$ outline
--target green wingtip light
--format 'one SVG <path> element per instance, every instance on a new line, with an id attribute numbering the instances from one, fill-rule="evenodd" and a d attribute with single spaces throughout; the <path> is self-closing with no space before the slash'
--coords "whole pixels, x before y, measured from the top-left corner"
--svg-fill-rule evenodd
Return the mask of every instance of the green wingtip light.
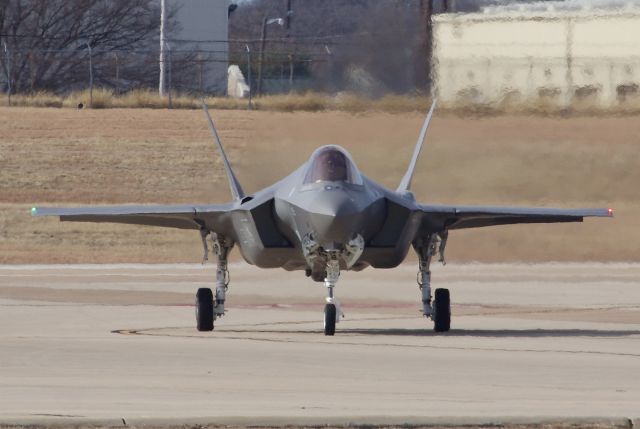
<path id="1" fill-rule="evenodd" d="M 34 215 L 37 213 L 37 209 L 36 207 L 32 207 L 31 210 L 31 214 Z"/>

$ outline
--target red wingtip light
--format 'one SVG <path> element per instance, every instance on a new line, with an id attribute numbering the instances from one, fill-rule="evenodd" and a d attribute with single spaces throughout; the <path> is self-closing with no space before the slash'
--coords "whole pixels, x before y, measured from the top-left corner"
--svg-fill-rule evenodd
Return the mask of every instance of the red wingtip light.
<path id="1" fill-rule="evenodd" d="M 614 212 L 615 211 L 611 208 L 608 209 L 608 214 L 609 216 L 613 216 Z"/>

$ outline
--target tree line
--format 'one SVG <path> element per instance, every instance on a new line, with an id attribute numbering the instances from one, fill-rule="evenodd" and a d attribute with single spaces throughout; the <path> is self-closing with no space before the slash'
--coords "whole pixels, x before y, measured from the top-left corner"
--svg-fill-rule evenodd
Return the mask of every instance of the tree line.
<path id="1" fill-rule="evenodd" d="M 159 17 L 160 13 L 159 2 L 152 0 L 107 1 L 103 0 L 0 0 L 0 63 L 5 85 L 11 85 L 13 93 L 43 90 L 58 92 L 85 86 L 89 72 L 87 64 L 90 52 L 95 62 L 109 63 L 110 67 L 96 67 L 94 79 L 96 84 L 113 86 L 118 75 L 127 76 L 123 85 L 141 85 L 157 83 L 157 76 L 150 75 L 145 64 L 151 61 L 157 65 L 157 53 L 152 55 L 146 52 L 157 52 Z M 129 53 L 126 61 L 118 60 L 116 52 Z M 117 73 L 112 69 L 120 67 Z"/>

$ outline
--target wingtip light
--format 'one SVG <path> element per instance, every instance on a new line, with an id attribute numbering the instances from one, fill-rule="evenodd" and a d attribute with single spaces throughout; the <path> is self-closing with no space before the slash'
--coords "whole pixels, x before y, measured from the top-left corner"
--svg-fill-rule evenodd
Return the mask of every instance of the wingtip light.
<path id="1" fill-rule="evenodd" d="M 31 214 L 34 215 L 37 213 L 37 209 L 36 207 L 32 207 L 31 210 Z"/>
<path id="2" fill-rule="evenodd" d="M 613 208 L 608 208 L 608 214 L 609 216 L 613 216 L 614 215 L 614 211 Z"/>

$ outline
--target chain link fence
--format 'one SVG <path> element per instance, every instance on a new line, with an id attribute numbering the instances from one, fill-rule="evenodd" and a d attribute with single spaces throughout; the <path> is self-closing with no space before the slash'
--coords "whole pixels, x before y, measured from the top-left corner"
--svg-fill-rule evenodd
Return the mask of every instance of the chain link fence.
<path id="1" fill-rule="evenodd" d="M 88 45 L 75 49 L 56 50 L 30 49 L 12 49 L 3 43 L 0 55 L 0 90 L 6 94 L 9 104 L 13 95 L 22 94 L 31 94 L 44 91 L 59 95 L 86 90 L 91 94 L 94 89 L 108 90 L 117 96 L 136 90 L 158 90 L 160 71 L 160 53 L 158 49 L 118 50 L 107 50 L 93 49 Z M 266 51 L 260 55 L 259 43 L 244 43 L 243 49 L 230 50 L 225 48 L 201 49 L 185 47 L 178 43 L 168 43 L 165 52 L 165 87 L 168 94 L 198 96 L 227 96 L 228 66 L 234 64 L 239 67 L 252 93 L 273 94 L 324 88 L 322 78 L 330 62 L 330 54 Z"/>

